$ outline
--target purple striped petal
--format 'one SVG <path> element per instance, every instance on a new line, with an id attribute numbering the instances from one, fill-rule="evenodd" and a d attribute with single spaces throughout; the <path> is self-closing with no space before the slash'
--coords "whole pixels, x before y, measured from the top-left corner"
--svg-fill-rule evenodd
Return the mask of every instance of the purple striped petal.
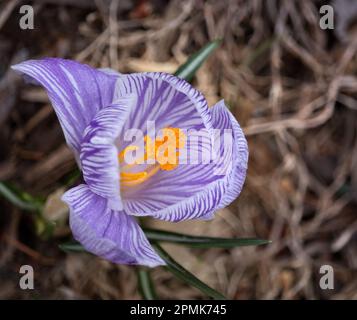
<path id="1" fill-rule="evenodd" d="M 32 78 L 45 87 L 46 90 L 61 124 L 67 143 L 75 152 L 78 155 L 84 130 L 95 115 L 102 107 L 110 105 L 113 101 L 113 97 L 117 76 L 102 72 L 85 65 L 73 61 L 56 58 L 48 58 L 40 60 L 29 60 L 11 67 L 12 68 Z"/>
<path id="2" fill-rule="evenodd" d="M 177 127 L 183 129 L 194 129 L 198 130 L 204 128 L 211 129 L 211 114 L 206 101 L 202 94 L 184 80 L 165 73 L 141 73 L 139 74 L 123 75 L 117 85 L 115 94 L 119 97 L 130 93 L 136 94 L 137 98 L 137 102 L 132 111 L 125 125 L 124 130 L 135 128 L 141 130 L 145 133 L 147 121 L 155 121 L 155 125 L 158 130 L 167 127 Z"/>
<path id="3" fill-rule="evenodd" d="M 237 122 L 225 106 L 222 100 L 212 110 L 212 125 L 214 129 L 229 130 L 233 143 L 232 149 L 229 153 L 225 151 L 226 146 L 221 142 L 219 153 L 221 162 L 207 164 L 183 164 L 171 171 L 161 171 L 138 187 L 140 189 L 133 193 L 125 192 L 124 207 L 127 212 L 134 215 L 149 215 L 159 219 L 171 221 L 180 221 L 188 219 L 210 219 L 215 211 L 233 201 L 239 194 L 245 178 L 248 153 L 246 140 Z M 227 165 L 226 171 L 218 171 L 222 166 L 222 162 Z"/>
<path id="4" fill-rule="evenodd" d="M 120 194 L 120 178 L 118 156 L 118 151 L 115 142 L 132 107 L 135 100 L 131 94 L 130 96 L 122 97 L 111 105 L 100 110 L 85 130 L 80 152 L 80 161 L 84 179 L 90 189 L 98 195 L 108 199 L 108 206 L 113 209 L 120 210 L 123 208 Z"/>
<path id="5" fill-rule="evenodd" d="M 246 173 L 248 166 L 248 158 L 249 154 L 247 142 L 243 132 L 237 120 L 236 119 L 224 104 L 224 100 L 220 100 L 216 105 L 212 107 L 212 115 L 215 128 L 232 129 L 234 142 L 233 157 L 233 167 L 231 173 L 227 176 L 228 184 L 226 188 L 226 191 L 222 199 L 217 208 L 220 209 L 228 205 L 238 197 L 242 189 L 246 177 Z"/>
<path id="6" fill-rule="evenodd" d="M 64 194 L 63 199 L 70 207 L 70 225 L 75 239 L 81 243 L 86 250 L 107 260 L 120 264 L 138 264 L 153 267 L 165 264 L 153 249 L 149 243 L 145 235 L 133 217 L 129 216 L 122 211 L 118 211 L 112 210 L 107 207 L 107 201 L 103 198 L 93 193 L 87 186 L 82 184 L 68 191 Z"/>

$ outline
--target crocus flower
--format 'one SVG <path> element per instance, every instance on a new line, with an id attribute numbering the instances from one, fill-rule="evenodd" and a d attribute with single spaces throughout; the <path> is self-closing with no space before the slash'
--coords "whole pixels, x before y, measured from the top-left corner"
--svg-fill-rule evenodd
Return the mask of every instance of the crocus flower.
<path id="1" fill-rule="evenodd" d="M 238 123 L 222 100 L 210 109 L 203 96 L 184 80 L 165 73 L 141 73 L 124 75 L 108 69 L 95 69 L 73 61 L 54 58 L 47 58 L 40 60 L 29 60 L 12 67 L 23 74 L 29 79 L 43 86 L 46 90 L 62 127 L 67 144 L 72 150 L 82 172 L 85 183 L 71 189 L 64 194 L 63 199 L 70 207 L 70 224 L 74 237 L 90 252 L 115 263 L 124 264 L 138 264 L 152 267 L 165 264 L 151 246 L 144 233 L 136 221 L 135 217 L 149 216 L 154 218 L 175 222 L 190 219 L 211 219 L 215 211 L 228 205 L 239 195 L 246 176 L 248 153 L 246 140 Z M 214 174 L 217 163 L 160 163 L 155 160 L 149 165 L 136 163 L 127 165 L 123 159 L 131 149 L 127 141 L 123 138 L 128 129 L 135 128 L 145 131 L 147 121 L 153 121 L 158 129 L 171 130 L 177 140 L 181 140 L 187 129 L 206 130 L 212 141 L 214 129 L 230 130 L 233 143 L 228 169 L 222 174 Z M 144 139 L 146 143 L 145 159 L 150 158 L 150 152 L 164 143 L 145 135 Z M 177 145 L 176 154 L 179 159 L 181 150 Z M 223 149 L 216 151 L 221 155 Z"/>

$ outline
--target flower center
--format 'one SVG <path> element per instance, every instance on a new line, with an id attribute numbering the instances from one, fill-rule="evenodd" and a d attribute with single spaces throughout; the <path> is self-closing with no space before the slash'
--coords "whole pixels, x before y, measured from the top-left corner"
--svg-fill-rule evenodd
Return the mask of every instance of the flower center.
<path id="1" fill-rule="evenodd" d="M 133 162 L 134 163 L 125 164 L 126 155 L 130 152 L 136 151 L 140 148 L 134 145 L 130 145 L 120 152 L 118 156 L 121 167 L 120 180 L 122 186 L 134 186 L 142 183 L 154 175 L 161 170 L 169 171 L 174 169 L 178 166 L 179 162 L 180 149 L 184 148 L 185 144 L 186 136 L 181 129 L 169 127 L 162 129 L 162 136 L 158 137 L 154 140 L 147 135 L 144 138 L 144 152 L 143 156 Z M 145 169 L 141 171 L 135 171 L 138 165 L 144 165 Z"/>

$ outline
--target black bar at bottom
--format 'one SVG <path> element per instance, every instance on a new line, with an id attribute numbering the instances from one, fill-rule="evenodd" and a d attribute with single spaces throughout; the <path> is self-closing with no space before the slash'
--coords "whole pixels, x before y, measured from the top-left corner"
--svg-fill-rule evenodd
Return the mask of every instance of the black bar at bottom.
<path id="1" fill-rule="evenodd" d="M 136 300 L 108 301 L 99 301 L 85 300 L 77 301 L 71 300 L 67 301 L 53 300 L 19 300 L 3 301 L 0 301 L 0 309 L 3 315 L 6 311 L 13 318 L 18 315 L 25 317 L 51 319 L 55 316 L 66 320 L 73 317 L 73 312 L 78 312 L 82 319 L 88 316 L 102 319 L 106 316 L 116 319 L 216 319 L 229 319 L 249 316 L 249 318 L 256 316 L 271 317 L 275 319 L 288 319 L 292 316 L 299 317 L 303 320 L 308 316 L 315 316 L 319 319 L 326 316 L 333 316 L 335 313 L 340 319 L 344 313 L 352 315 L 355 311 L 357 306 L 357 301 L 269 301 L 265 300 L 257 301 L 243 301 L 181 300 L 177 301 L 173 300 L 142 301 Z"/>

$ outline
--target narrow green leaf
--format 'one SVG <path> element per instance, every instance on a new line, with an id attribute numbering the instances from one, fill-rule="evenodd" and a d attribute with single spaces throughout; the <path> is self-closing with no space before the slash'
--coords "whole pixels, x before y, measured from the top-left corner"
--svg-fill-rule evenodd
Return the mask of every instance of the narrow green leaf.
<path id="1" fill-rule="evenodd" d="M 143 229 L 146 235 L 150 241 L 155 241 L 172 242 L 177 244 L 184 245 L 197 248 L 230 248 L 244 246 L 258 245 L 267 244 L 271 242 L 269 240 L 265 240 L 253 238 L 225 238 L 205 237 L 193 236 L 165 231 L 161 230 L 147 229 Z"/>
<path id="2" fill-rule="evenodd" d="M 165 242 L 175 243 L 179 245 L 183 245 L 188 246 L 195 248 L 230 248 L 244 246 L 260 245 L 272 243 L 268 240 L 252 238 L 226 238 L 206 237 L 194 236 L 183 234 L 154 229 L 143 228 L 146 235 L 150 241 Z M 60 248 L 65 251 L 86 251 L 78 242 L 71 241 L 60 245 Z"/>
<path id="3" fill-rule="evenodd" d="M 153 247 L 154 247 L 161 257 L 167 264 L 167 269 L 180 279 L 186 282 L 200 290 L 202 292 L 215 299 L 226 299 L 223 295 L 212 288 L 208 286 L 180 265 L 174 260 L 156 243 L 152 243 Z M 62 250 L 66 252 L 86 252 L 82 245 L 77 242 L 67 242 L 69 243 L 60 244 L 59 247 Z M 145 286 L 146 294 L 148 294 L 148 287 L 149 283 L 146 283 Z M 142 274 L 143 278 L 147 276 Z M 143 281 L 147 281 L 147 279 L 142 279 Z"/>
<path id="4" fill-rule="evenodd" d="M 78 242 L 74 241 L 70 241 L 70 242 L 63 243 L 58 245 L 61 250 L 67 252 L 87 252 L 83 246 Z"/>
<path id="5" fill-rule="evenodd" d="M 80 172 L 79 168 L 75 168 L 66 178 L 64 184 L 65 186 L 70 187 L 78 180 L 81 175 L 81 170 Z"/>
<path id="6" fill-rule="evenodd" d="M 35 199 L 26 193 L 22 193 L 22 195 L 18 192 L 15 191 L 15 189 L 5 182 L 0 182 L 0 194 L 15 206 L 24 210 L 35 211 L 37 211 L 41 209 L 41 205 L 39 201 Z"/>
<path id="7" fill-rule="evenodd" d="M 149 300 L 156 300 L 157 296 L 151 279 L 150 272 L 147 268 L 139 267 L 137 272 L 138 278 L 139 288 L 140 292 L 144 299 Z"/>
<path id="8" fill-rule="evenodd" d="M 200 290 L 202 292 L 212 298 L 216 300 L 226 300 L 226 297 L 217 291 L 210 287 L 200 280 L 187 270 L 179 264 L 163 249 L 156 243 L 152 243 L 153 246 L 164 261 L 167 263 L 166 268 L 178 278 L 183 281 L 184 281 Z"/>
<path id="9" fill-rule="evenodd" d="M 179 77 L 188 81 L 191 81 L 196 72 L 203 63 L 210 55 L 220 44 L 222 39 L 218 39 L 213 41 L 209 43 L 194 54 L 182 65 L 178 68 L 174 74 L 175 76 Z"/>

